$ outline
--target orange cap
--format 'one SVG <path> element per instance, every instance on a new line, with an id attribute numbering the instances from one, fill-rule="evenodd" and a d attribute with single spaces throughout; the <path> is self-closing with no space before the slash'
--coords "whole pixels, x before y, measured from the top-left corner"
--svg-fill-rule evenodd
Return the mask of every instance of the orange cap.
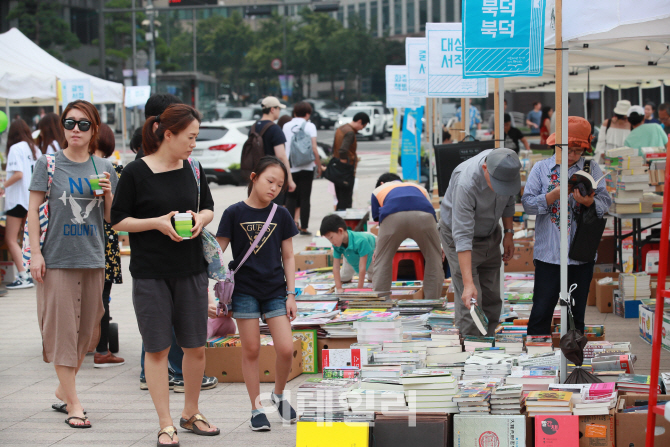
<path id="1" fill-rule="evenodd" d="M 591 131 L 591 125 L 586 119 L 576 116 L 568 116 L 568 147 L 579 147 L 584 148 L 587 152 L 591 152 L 591 142 L 592 138 Z M 556 144 L 556 134 L 554 133 L 547 138 L 546 144 L 552 146 Z"/>

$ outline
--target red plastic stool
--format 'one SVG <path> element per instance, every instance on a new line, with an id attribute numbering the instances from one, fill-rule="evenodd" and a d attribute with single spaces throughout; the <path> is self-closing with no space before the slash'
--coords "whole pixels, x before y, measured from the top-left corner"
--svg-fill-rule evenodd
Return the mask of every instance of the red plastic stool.
<path id="1" fill-rule="evenodd" d="M 393 281 L 398 281 L 398 268 L 400 261 L 405 260 L 409 260 L 413 261 L 416 278 L 416 280 L 424 280 L 424 265 L 425 261 L 421 251 L 398 251 L 394 256 L 393 260 L 392 275 Z"/>
<path id="2" fill-rule="evenodd" d="M 345 222 L 346 226 L 354 232 L 359 223 L 361 219 L 344 219 Z"/>

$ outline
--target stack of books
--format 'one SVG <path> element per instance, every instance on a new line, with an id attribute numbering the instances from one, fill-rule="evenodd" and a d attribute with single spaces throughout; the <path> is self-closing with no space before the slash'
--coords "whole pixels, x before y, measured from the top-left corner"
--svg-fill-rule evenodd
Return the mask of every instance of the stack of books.
<path id="1" fill-rule="evenodd" d="M 361 378 L 359 385 L 359 389 L 379 390 L 394 391 L 404 391 L 399 377 L 395 378 Z"/>
<path id="2" fill-rule="evenodd" d="M 426 348 L 421 349 L 419 348 L 415 350 L 391 350 L 389 351 L 385 350 L 373 353 L 373 364 L 391 364 L 412 363 L 417 365 L 420 367 L 425 364 L 426 358 Z"/>
<path id="3" fill-rule="evenodd" d="M 491 414 L 523 414 L 523 402 L 524 402 L 522 385 L 508 385 L 504 386 L 499 386 L 493 389 L 490 400 L 491 410 Z"/>
<path id="4" fill-rule="evenodd" d="M 454 397 L 453 400 L 457 403 L 459 412 L 462 413 L 476 415 L 490 413 L 490 404 L 491 388 L 471 387 L 462 387 Z"/>
<path id="5" fill-rule="evenodd" d="M 338 367 L 323 367 L 323 379 L 359 379 L 361 374 L 360 368 L 355 366 L 342 366 Z"/>
<path id="6" fill-rule="evenodd" d="M 534 336 L 530 335 L 526 337 L 526 350 L 529 355 L 545 353 L 549 353 L 553 352 L 553 343 L 551 335 L 543 336 Z"/>
<path id="7" fill-rule="evenodd" d="M 614 387 L 615 383 L 594 383 L 582 393 L 582 401 L 573 405 L 573 415 L 607 415 L 616 406 L 618 394 Z"/>
<path id="8" fill-rule="evenodd" d="M 357 380 L 341 379 L 333 379 L 311 378 L 299 386 L 296 396 L 297 398 L 297 411 L 299 414 L 308 413 L 332 413 L 348 411 L 347 395 L 357 384 Z"/>
<path id="9" fill-rule="evenodd" d="M 361 379 L 388 379 L 397 380 L 402 375 L 403 369 L 401 365 L 397 364 L 383 364 L 379 365 L 375 364 L 361 365 Z"/>
<path id="10" fill-rule="evenodd" d="M 621 374 L 615 385 L 619 391 L 627 391 L 641 393 L 649 393 L 652 385 L 650 376 L 629 374 Z M 659 394 L 661 391 L 660 379 L 658 384 L 656 384 Z"/>
<path id="11" fill-rule="evenodd" d="M 484 347 L 484 348 L 489 347 L 493 347 L 495 341 L 495 337 L 475 336 L 465 336 L 464 341 L 464 347 L 465 351 L 474 352 L 475 348 Z"/>
<path id="12" fill-rule="evenodd" d="M 554 391 L 531 391 L 527 396 L 525 402 L 528 416 L 533 417 L 539 415 L 571 415 L 573 410 L 571 400 L 572 396 L 572 392 Z"/>
<path id="13" fill-rule="evenodd" d="M 454 413 L 458 412 L 458 406 L 452 400 L 458 389 L 455 377 L 449 371 L 442 370 L 422 369 L 424 370 L 416 370 L 411 373 L 404 376 L 400 379 L 410 411 L 423 412 L 439 412 Z"/>
<path id="14" fill-rule="evenodd" d="M 363 317 L 356 314 L 339 314 L 327 323 L 321 325 L 321 328 L 325 330 L 328 338 L 356 338 L 357 332 L 353 326 L 354 322 Z"/>
<path id="15" fill-rule="evenodd" d="M 651 278 L 646 272 L 641 272 L 637 273 L 622 273 L 619 277 L 619 289 L 624 300 L 632 300 L 649 299 L 651 295 Z"/>
<path id="16" fill-rule="evenodd" d="M 495 347 L 504 348 L 506 353 L 511 354 L 520 354 L 523 352 L 524 344 L 524 336 L 521 334 L 507 334 L 497 333 L 495 336 Z"/>
<path id="17" fill-rule="evenodd" d="M 436 363 L 445 363 L 454 362 L 459 363 L 464 361 L 469 355 L 469 353 L 463 351 L 462 346 L 460 345 L 431 346 L 427 347 L 427 353 L 426 362 L 431 364 Z"/>
<path id="18" fill-rule="evenodd" d="M 383 312 L 365 316 L 360 319 L 355 321 L 353 325 L 357 332 L 357 338 L 359 343 L 377 343 L 387 341 L 401 341 L 403 332 L 401 321 L 398 312 Z"/>
<path id="19" fill-rule="evenodd" d="M 523 386 L 524 392 L 533 391 L 539 391 L 548 390 L 549 385 L 560 383 L 558 371 L 553 369 L 539 370 L 535 370 L 513 369 L 511 375 L 506 378 L 506 384 L 519 384 Z"/>
<path id="20" fill-rule="evenodd" d="M 444 310 L 432 310 L 429 315 L 428 322 L 427 320 L 429 326 L 434 329 L 438 327 L 451 328 L 455 328 L 455 312 L 453 308 Z"/>
<path id="21" fill-rule="evenodd" d="M 400 391 L 378 390 L 362 389 L 354 389 L 347 393 L 346 399 L 350 409 L 355 412 L 366 411 L 377 411 L 381 412 L 388 411 L 407 411 L 407 407 L 404 393 Z"/>
<path id="22" fill-rule="evenodd" d="M 464 369 L 463 380 L 470 380 L 496 378 L 505 378 L 511 374 L 513 358 L 511 355 L 494 351 L 480 351 L 475 353 L 465 361 Z"/>

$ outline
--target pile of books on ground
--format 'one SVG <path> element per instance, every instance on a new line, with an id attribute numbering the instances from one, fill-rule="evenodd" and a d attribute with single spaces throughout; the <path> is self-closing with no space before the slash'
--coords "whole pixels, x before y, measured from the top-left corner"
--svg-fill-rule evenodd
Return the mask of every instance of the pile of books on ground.
<path id="1" fill-rule="evenodd" d="M 477 351 L 465 361 L 464 369 L 463 380 L 471 380 L 497 378 L 504 379 L 511 374 L 514 357 L 501 351 L 483 350 L 485 351 Z"/>
<path id="2" fill-rule="evenodd" d="M 415 371 L 400 378 L 404 393 L 409 407 L 411 411 L 422 412 L 439 412 L 454 413 L 458 412 L 457 404 L 452 400 L 458 390 L 456 378 L 447 370 L 421 369 Z"/>
<path id="3" fill-rule="evenodd" d="M 632 300 L 649 299 L 651 295 L 651 278 L 646 272 L 641 272 L 637 273 L 623 273 L 619 275 L 619 289 L 624 301 Z"/>
<path id="4" fill-rule="evenodd" d="M 329 414 L 348 411 L 349 409 L 347 398 L 348 393 L 357 387 L 357 380 L 351 379 L 325 379 L 316 377 L 307 379 L 304 383 L 300 385 L 296 393 L 297 407 L 297 413 L 310 416 Z"/>
<path id="5" fill-rule="evenodd" d="M 360 319 L 354 322 L 353 326 L 357 333 L 357 338 L 359 343 L 378 343 L 386 341 L 401 341 L 403 337 L 403 331 L 401 321 L 398 312 L 381 312 L 367 315 Z"/>
<path id="6" fill-rule="evenodd" d="M 532 391 L 526 396 L 525 403 L 528 416 L 533 417 L 539 415 L 571 415 L 573 410 L 572 403 L 572 392 L 558 391 L 548 391 Z"/>
<path id="7" fill-rule="evenodd" d="M 526 337 L 526 352 L 530 355 L 546 353 L 551 353 L 554 351 L 552 337 L 550 336 L 530 336 L 530 335 Z"/>
<path id="8" fill-rule="evenodd" d="M 405 394 L 401 391 L 379 390 L 362 389 L 358 388 L 348 392 L 346 396 L 346 400 L 350 410 L 354 412 L 364 412 L 407 411 L 408 409 L 405 398 Z"/>
<path id="9" fill-rule="evenodd" d="M 581 401 L 574 404 L 573 411 L 573 415 L 607 415 L 616 406 L 617 402 L 618 393 L 615 389 L 615 383 L 594 383 L 586 386 L 582 392 Z"/>
<path id="10" fill-rule="evenodd" d="M 631 392 L 648 394 L 652 386 L 651 377 L 646 375 L 625 374 L 621 374 L 616 382 L 616 388 L 622 392 L 626 391 Z M 661 379 L 656 385 L 659 395 L 662 391 L 661 386 Z"/>
<path id="11" fill-rule="evenodd" d="M 491 410 L 491 414 L 506 415 L 510 415 L 523 414 L 524 410 L 524 398 L 522 385 L 505 385 L 496 387 L 492 391 L 490 399 Z"/>
<path id="12" fill-rule="evenodd" d="M 340 306 L 343 310 L 346 309 L 388 309 L 395 306 L 396 302 L 390 299 L 391 292 L 378 292 L 366 289 L 355 289 L 351 290 L 345 290 L 345 292 L 341 294 L 332 294 L 332 296 L 338 297 L 340 302 Z"/>
<path id="13" fill-rule="evenodd" d="M 457 392 L 453 399 L 457 403 L 459 413 L 469 414 L 473 415 L 488 414 L 490 413 L 490 405 L 491 387 L 471 386 L 465 385 Z"/>
<path id="14" fill-rule="evenodd" d="M 637 150 L 632 148 L 619 148 L 606 151 L 606 164 L 614 169 L 606 177 L 608 189 L 613 198 L 613 204 L 609 211 L 614 213 L 623 214 L 648 213 L 653 212 L 653 200 L 644 200 L 645 193 L 654 190 L 649 186 L 650 178 L 645 158 L 637 155 Z"/>

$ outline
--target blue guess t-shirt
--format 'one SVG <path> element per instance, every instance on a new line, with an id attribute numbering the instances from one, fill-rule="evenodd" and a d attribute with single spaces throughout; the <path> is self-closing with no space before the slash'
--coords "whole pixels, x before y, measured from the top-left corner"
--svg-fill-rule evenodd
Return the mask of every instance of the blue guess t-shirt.
<path id="1" fill-rule="evenodd" d="M 298 230 L 289 212 L 284 207 L 278 207 L 270 225 L 257 246 L 249 257 L 235 275 L 235 294 L 243 294 L 250 295 L 261 301 L 279 296 L 286 296 L 286 282 L 282 260 L 281 245 L 284 240 L 289 239 L 298 234 Z M 244 202 L 238 202 L 225 210 L 221 218 L 216 236 L 229 238 L 233 259 L 229 265 L 229 270 L 234 270 L 242 259 L 262 228 L 270 213 L 272 205 L 262 209 L 252 208 Z"/>

